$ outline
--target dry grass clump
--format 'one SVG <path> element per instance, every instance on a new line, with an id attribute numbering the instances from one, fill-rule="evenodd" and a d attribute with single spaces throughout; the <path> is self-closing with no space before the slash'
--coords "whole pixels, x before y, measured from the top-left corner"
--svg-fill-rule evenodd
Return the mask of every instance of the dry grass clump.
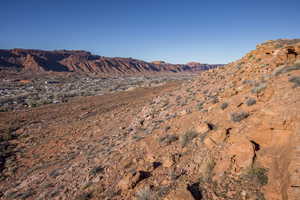
<path id="1" fill-rule="evenodd" d="M 181 135 L 179 139 L 180 141 L 181 146 L 184 147 L 189 143 L 196 137 L 198 136 L 198 133 L 195 131 L 187 131 L 185 134 Z"/>
<path id="2" fill-rule="evenodd" d="M 267 84 L 265 83 L 257 83 L 259 84 L 255 84 L 257 85 L 250 91 L 255 94 L 258 93 L 262 92 L 267 86 Z"/>
<path id="3" fill-rule="evenodd" d="M 251 106 L 255 104 L 256 104 L 256 100 L 254 98 L 250 98 L 248 99 L 247 99 L 245 103 L 247 106 Z"/>
<path id="4" fill-rule="evenodd" d="M 159 138 L 159 143 L 163 145 L 170 145 L 171 143 L 176 141 L 177 139 L 178 141 L 178 137 L 176 135 L 172 135 L 168 134 L 164 136 Z"/>
<path id="5" fill-rule="evenodd" d="M 158 199 L 154 192 L 152 191 L 151 191 L 150 187 L 146 187 L 144 188 L 140 189 L 142 190 L 137 191 L 136 195 L 136 199 L 139 200 L 156 200 Z"/>
<path id="6" fill-rule="evenodd" d="M 295 63 L 294 65 L 288 66 L 283 65 L 275 69 L 272 73 L 273 76 L 278 76 L 278 75 L 286 73 L 292 71 L 296 70 L 300 70 L 300 63 Z"/>
<path id="7" fill-rule="evenodd" d="M 225 102 L 221 104 L 220 108 L 223 110 L 224 110 L 228 107 L 228 103 L 226 102 Z"/>
<path id="8" fill-rule="evenodd" d="M 294 84 L 293 88 L 295 88 L 300 86 L 300 77 L 298 76 L 296 77 L 297 76 L 291 77 L 289 80 L 289 82 L 295 83 Z"/>
<path id="9" fill-rule="evenodd" d="M 231 113 L 231 114 L 230 116 L 232 121 L 234 122 L 238 122 L 242 121 L 242 120 L 247 118 L 248 116 L 249 118 L 249 113 L 242 111 L 240 112 Z"/>
<path id="10" fill-rule="evenodd" d="M 247 177 L 256 181 L 261 185 L 266 185 L 268 183 L 268 179 L 267 172 L 268 170 L 264 168 L 252 168 L 248 171 L 247 176 Z"/>

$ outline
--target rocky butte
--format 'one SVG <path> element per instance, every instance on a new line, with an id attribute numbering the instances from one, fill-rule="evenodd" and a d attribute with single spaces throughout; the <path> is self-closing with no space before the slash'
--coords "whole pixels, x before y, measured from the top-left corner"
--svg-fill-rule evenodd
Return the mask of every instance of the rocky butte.
<path id="1" fill-rule="evenodd" d="M 100 96 L 78 97 L 67 103 L 53 104 L 23 110 L 18 112 L 0 112 L 2 177 L 0 184 L 0 199 L 72 199 L 155 200 L 159 199 L 168 200 L 299 200 L 300 191 L 300 39 L 266 41 L 240 59 L 225 66 L 204 71 L 192 80 L 170 83 L 154 88 L 138 88 L 134 90 Z M 25 65 L 33 69 L 47 69 L 47 65 L 42 65 L 45 59 L 60 60 L 58 67 L 62 65 L 68 70 L 98 70 L 98 62 L 108 63 L 107 58 L 96 57 L 82 52 L 49 53 L 43 52 L 26 54 L 21 50 L 1 51 L 1 63 L 15 63 L 16 67 Z M 155 62 L 152 66 L 166 66 L 165 62 Z M 147 69 L 137 63 L 137 69 Z M 128 62 L 139 63 L 139 61 L 129 59 Z M 117 59 L 117 63 L 126 61 Z"/>

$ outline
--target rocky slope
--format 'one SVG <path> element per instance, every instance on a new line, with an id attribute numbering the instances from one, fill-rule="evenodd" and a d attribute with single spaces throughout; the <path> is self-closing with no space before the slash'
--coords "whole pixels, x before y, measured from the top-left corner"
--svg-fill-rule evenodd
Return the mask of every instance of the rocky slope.
<path id="1" fill-rule="evenodd" d="M 0 114 L 1 133 L 6 133 L 2 143 L 6 160 L 0 185 L 1 199 L 68 199 L 159 200 L 229 200 L 298 200 L 300 195 L 300 158 L 299 154 L 300 136 L 300 40 L 275 40 L 262 44 L 241 59 L 223 67 L 202 72 L 197 79 L 179 84 L 165 85 L 161 88 L 149 89 L 142 89 L 99 97 L 87 97 L 64 104 L 52 105 L 15 113 L 9 112 Z"/>
<path id="2" fill-rule="evenodd" d="M 104 75 L 123 75 L 141 73 L 170 72 L 195 71 L 216 67 L 219 65 L 198 64 L 194 66 L 164 63 L 158 63 L 154 62 L 152 63 L 130 58 L 113 58 L 93 55 L 89 52 L 83 51 L 71 51 L 67 50 L 53 51 L 48 51 L 24 49 L 14 49 L 10 50 L 0 50 L 0 69 L 12 69 L 29 71 L 34 72 L 43 72 L 47 71 L 62 72 L 70 72 L 93 73 Z"/>

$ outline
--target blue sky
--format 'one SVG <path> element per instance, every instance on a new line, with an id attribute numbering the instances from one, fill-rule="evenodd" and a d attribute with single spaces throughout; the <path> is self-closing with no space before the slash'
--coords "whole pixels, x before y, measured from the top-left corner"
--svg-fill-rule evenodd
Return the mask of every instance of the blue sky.
<path id="1" fill-rule="evenodd" d="M 95 54 L 105 56 L 132 57 L 148 61 L 163 60 L 173 63 L 185 63 L 191 61 L 195 61 L 207 63 L 226 63 L 238 59 L 250 50 L 254 49 L 256 44 L 270 39 L 287 38 L 300 38 L 300 0 L 209 0 L 100 0 L 1 0 L 0 9 L 0 49 L 12 48 L 55 49 L 78 49 L 90 51 Z"/>

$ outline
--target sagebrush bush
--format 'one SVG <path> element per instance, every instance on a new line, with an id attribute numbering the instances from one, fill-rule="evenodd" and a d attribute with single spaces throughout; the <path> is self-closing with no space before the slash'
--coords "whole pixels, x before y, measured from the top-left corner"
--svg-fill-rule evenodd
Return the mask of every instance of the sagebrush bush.
<path id="1" fill-rule="evenodd" d="M 259 84 L 255 84 L 257 85 L 250 91 L 255 94 L 255 93 L 259 93 L 263 91 L 267 86 L 267 84 L 265 83 L 257 83 Z"/>
<path id="2" fill-rule="evenodd" d="M 199 102 L 196 106 L 199 111 L 201 111 L 203 108 L 203 106 L 205 102 L 201 101 L 203 102 Z"/>
<path id="3" fill-rule="evenodd" d="M 232 121 L 235 122 L 239 122 L 248 117 L 249 115 L 249 113 L 243 111 L 239 112 L 231 113 L 231 114 L 230 116 Z"/>
<path id="4" fill-rule="evenodd" d="M 146 187 L 142 189 L 138 191 L 137 190 L 136 196 L 137 200 L 157 200 L 157 198 L 153 191 L 150 191 L 152 190 L 148 187 Z"/>
<path id="5" fill-rule="evenodd" d="M 248 99 L 247 99 L 245 103 L 247 106 L 251 106 L 255 104 L 256 104 L 256 100 L 254 98 L 250 98 Z"/>
<path id="6" fill-rule="evenodd" d="M 88 200 L 92 198 L 93 196 L 91 192 L 85 192 L 81 194 L 76 197 L 76 200 Z"/>
<path id="7" fill-rule="evenodd" d="M 247 176 L 252 179 L 253 179 L 258 182 L 258 183 L 262 185 L 266 185 L 268 183 L 268 179 L 267 172 L 268 170 L 264 168 L 252 168 L 248 171 Z"/>
<path id="8" fill-rule="evenodd" d="M 194 131 L 187 131 L 185 134 L 180 136 L 180 143 L 182 147 L 184 147 L 198 135 L 198 133 Z"/>
<path id="9" fill-rule="evenodd" d="M 295 88 L 300 86 L 300 77 L 298 76 L 296 77 L 295 75 L 293 78 L 292 76 L 289 80 L 289 82 L 295 83 L 294 84 L 293 88 L 294 87 Z"/>
<path id="10" fill-rule="evenodd" d="M 296 70 L 300 70 L 300 63 L 295 63 L 295 64 L 290 66 L 286 66 L 284 65 L 276 68 L 272 73 L 273 76 L 278 76 L 278 75 L 286 73 L 292 71 Z"/>
<path id="11" fill-rule="evenodd" d="M 95 175 L 104 171 L 104 168 L 101 166 L 96 166 L 98 167 L 94 167 L 90 172 L 91 175 Z"/>
<path id="12" fill-rule="evenodd" d="M 172 135 L 168 134 L 164 136 L 159 138 L 159 143 L 164 145 L 168 145 L 177 140 L 178 140 L 178 137 L 176 135 Z"/>
<path id="13" fill-rule="evenodd" d="M 223 110 L 224 110 L 228 107 L 228 103 L 226 102 L 225 102 L 221 104 L 220 108 Z"/>

